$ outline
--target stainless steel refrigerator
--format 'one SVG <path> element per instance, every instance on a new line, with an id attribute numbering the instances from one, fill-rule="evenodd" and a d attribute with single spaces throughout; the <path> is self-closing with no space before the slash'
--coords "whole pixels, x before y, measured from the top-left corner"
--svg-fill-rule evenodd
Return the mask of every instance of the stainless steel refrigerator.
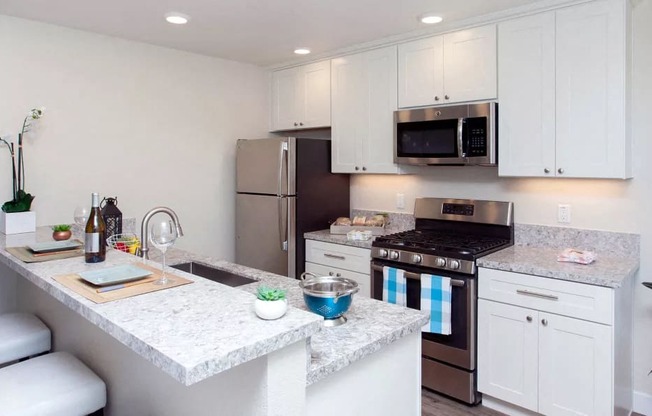
<path id="1" fill-rule="evenodd" d="M 304 233 L 328 228 L 338 216 L 349 216 L 349 174 L 330 174 L 330 140 L 285 137 L 277 138 L 246 140 L 242 139 L 237 141 L 236 173 L 236 263 L 290 277 L 298 277 L 304 271 L 305 249 Z"/>

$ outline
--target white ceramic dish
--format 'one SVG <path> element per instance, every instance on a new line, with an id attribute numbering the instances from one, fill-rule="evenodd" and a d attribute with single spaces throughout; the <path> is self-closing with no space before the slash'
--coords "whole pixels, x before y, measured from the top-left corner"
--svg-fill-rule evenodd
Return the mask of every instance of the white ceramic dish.
<path id="1" fill-rule="evenodd" d="M 123 265 L 104 269 L 83 272 L 79 273 L 79 276 L 86 281 L 98 286 L 103 286 L 112 284 L 123 283 L 144 278 L 152 274 L 152 272 L 132 265 Z"/>
<path id="2" fill-rule="evenodd" d="M 41 253 L 57 251 L 62 251 L 74 249 L 79 248 L 82 246 L 81 242 L 74 240 L 66 240 L 64 241 L 60 241 L 44 242 L 31 244 L 27 246 L 29 249 L 36 253 Z"/>

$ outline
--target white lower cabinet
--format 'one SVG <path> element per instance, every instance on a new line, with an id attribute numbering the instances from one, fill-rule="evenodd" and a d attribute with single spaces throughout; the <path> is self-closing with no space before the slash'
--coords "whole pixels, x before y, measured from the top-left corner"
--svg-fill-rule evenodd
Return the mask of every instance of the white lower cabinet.
<path id="1" fill-rule="evenodd" d="M 615 373 L 621 364 L 615 361 L 614 289 L 502 271 L 480 268 L 479 277 L 478 326 L 478 389 L 485 397 L 489 396 L 520 408 L 546 415 L 605 415 L 622 414 L 615 411 Z M 585 314 L 584 319 L 564 315 L 575 308 L 581 308 Z M 627 341 L 622 352 L 626 358 L 629 353 Z M 513 408 L 509 413 L 518 414 Z"/>
<path id="2" fill-rule="evenodd" d="M 310 240 L 306 240 L 306 256 L 305 271 L 320 275 L 327 275 L 348 278 L 357 282 L 360 288 L 359 295 L 367 297 L 371 297 L 370 290 L 370 249 L 356 247 L 319 241 Z"/>

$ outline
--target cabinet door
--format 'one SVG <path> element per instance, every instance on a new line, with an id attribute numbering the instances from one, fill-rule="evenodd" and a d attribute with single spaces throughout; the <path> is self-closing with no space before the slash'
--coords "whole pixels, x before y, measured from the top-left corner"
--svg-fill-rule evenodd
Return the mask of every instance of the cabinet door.
<path id="1" fill-rule="evenodd" d="M 348 278 L 357 282 L 360 289 L 358 293 L 359 296 L 370 297 L 370 275 L 354 272 L 347 270 L 335 268 L 308 262 L 305 262 L 305 270 L 308 272 L 313 273 L 319 276 L 332 276 Z"/>
<path id="2" fill-rule="evenodd" d="M 499 118 L 499 175 L 504 176 L 555 176 L 555 17 L 554 12 L 550 12 L 507 21 L 498 25 L 498 96 L 500 101 Z"/>
<path id="3" fill-rule="evenodd" d="M 497 69 L 496 42 L 496 25 L 490 25 L 477 28 L 455 32 L 444 36 L 444 60 L 443 73 L 444 99 L 445 103 L 490 99 L 496 98 Z"/>
<path id="4" fill-rule="evenodd" d="M 299 68 L 292 68 L 284 70 L 272 72 L 272 116 L 270 129 L 273 131 L 295 129 L 295 123 L 298 123 L 299 115 L 298 99 L 299 95 L 298 85 Z"/>
<path id="5" fill-rule="evenodd" d="M 443 103 L 443 36 L 438 36 L 398 45 L 398 107 L 409 107 L 430 105 Z"/>
<path id="6" fill-rule="evenodd" d="M 563 9 L 557 12 L 557 25 L 556 54 L 557 64 L 556 77 L 557 81 L 556 90 L 557 103 L 556 112 L 557 175 L 567 177 L 623 178 L 631 176 L 629 161 L 631 151 L 626 134 L 625 118 L 626 104 L 625 100 L 626 78 L 626 21 L 625 14 L 628 2 L 613 0 L 601 0 Z"/>
<path id="7" fill-rule="evenodd" d="M 612 393 L 612 342 L 611 327 L 603 325 L 551 314 L 539 313 L 539 412 L 543 414 L 566 415 L 609 415 L 613 414 Z"/>
<path id="8" fill-rule="evenodd" d="M 361 55 L 351 55 L 343 57 L 332 59 L 332 95 L 331 162 L 331 169 L 333 173 L 354 173 L 360 170 L 359 156 L 360 150 L 359 132 L 362 124 L 360 112 L 362 91 L 361 76 L 363 59 Z"/>
<path id="9" fill-rule="evenodd" d="M 538 312 L 532 310 L 481 299 L 478 302 L 478 391 L 536 412 L 538 403 L 537 370 L 538 338 L 537 332 Z"/>
<path id="10" fill-rule="evenodd" d="M 300 113 L 299 125 L 303 128 L 308 128 L 325 127 L 330 126 L 331 120 L 331 87 L 330 60 L 328 60 L 304 66 L 300 74 L 300 84 L 299 88 L 300 96 L 298 105 Z"/>
<path id="11" fill-rule="evenodd" d="M 398 169 L 393 160 L 394 156 L 394 133 L 393 114 L 397 107 L 397 71 L 396 64 L 397 54 L 395 46 L 370 51 L 364 54 L 363 83 L 365 87 L 362 92 L 362 105 L 358 114 L 351 114 L 362 118 L 359 132 L 361 143 L 361 161 L 363 173 L 397 173 Z"/>

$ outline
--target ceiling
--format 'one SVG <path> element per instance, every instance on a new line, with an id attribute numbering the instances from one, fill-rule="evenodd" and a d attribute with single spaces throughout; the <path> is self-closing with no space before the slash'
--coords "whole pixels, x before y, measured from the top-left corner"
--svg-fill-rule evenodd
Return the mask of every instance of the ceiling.
<path id="1" fill-rule="evenodd" d="M 107 0 L 0 0 L 0 14 L 35 20 L 176 49 L 264 66 L 272 66 L 297 59 L 293 52 L 296 47 L 307 46 L 317 55 L 380 39 L 422 31 L 425 27 L 416 17 L 428 12 L 435 12 L 444 18 L 446 24 L 537 2 L 543 0 Z M 170 11 L 180 12 L 190 16 L 192 20 L 186 25 L 171 25 L 164 20 L 164 15 Z"/>

